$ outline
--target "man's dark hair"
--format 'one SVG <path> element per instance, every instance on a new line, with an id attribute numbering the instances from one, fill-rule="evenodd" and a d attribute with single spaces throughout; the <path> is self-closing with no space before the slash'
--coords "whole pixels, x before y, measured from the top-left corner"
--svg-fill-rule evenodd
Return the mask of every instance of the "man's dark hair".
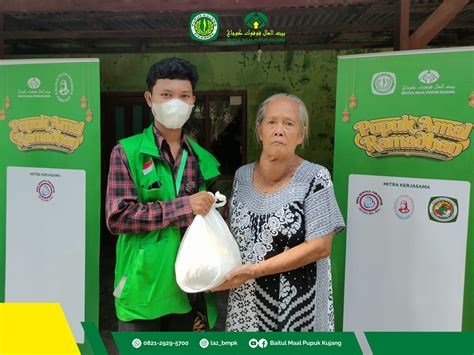
<path id="1" fill-rule="evenodd" d="M 150 67 L 146 80 L 148 91 L 151 92 L 158 79 L 170 79 L 187 80 L 191 82 L 192 88 L 194 91 L 198 78 L 197 69 L 193 64 L 185 60 L 178 58 L 174 57 L 161 60 Z"/>

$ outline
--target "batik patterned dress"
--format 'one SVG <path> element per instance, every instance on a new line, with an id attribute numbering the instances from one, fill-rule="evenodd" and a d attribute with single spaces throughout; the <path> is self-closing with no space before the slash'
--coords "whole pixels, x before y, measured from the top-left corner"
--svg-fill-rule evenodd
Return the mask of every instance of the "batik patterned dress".
<path id="1" fill-rule="evenodd" d="M 242 167 L 236 172 L 230 206 L 230 218 L 231 230 L 239 245 L 243 263 L 254 264 L 268 259 L 308 240 L 324 236 L 332 232 L 337 233 L 345 227 L 344 222 L 336 201 L 330 176 L 328 169 L 305 160 L 298 168 L 287 187 L 278 192 L 268 195 L 261 195 L 253 186 L 254 163 Z M 250 280 L 238 288 L 230 290 L 226 326 L 226 331 L 334 331 L 334 317 L 331 280 L 331 265 L 328 257 L 291 271 Z"/>

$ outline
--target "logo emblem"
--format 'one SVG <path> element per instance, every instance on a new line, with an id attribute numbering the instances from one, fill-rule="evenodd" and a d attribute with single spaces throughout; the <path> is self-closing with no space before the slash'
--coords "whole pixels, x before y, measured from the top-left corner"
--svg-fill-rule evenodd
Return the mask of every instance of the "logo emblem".
<path id="1" fill-rule="evenodd" d="M 72 79 L 70 75 L 66 73 L 60 73 L 56 79 L 55 86 L 55 90 L 56 96 L 59 101 L 63 103 L 69 101 L 74 93 L 74 88 Z"/>
<path id="2" fill-rule="evenodd" d="M 34 90 L 38 89 L 41 85 L 41 83 L 40 79 L 36 77 L 33 77 L 29 79 L 27 83 L 29 88 L 33 90 Z"/>
<path id="3" fill-rule="evenodd" d="M 380 72 L 373 75 L 371 86 L 373 95 L 386 95 L 393 94 L 395 90 L 396 86 L 396 77 L 394 73 L 388 72 Z"/>
<path id="4" fill-rule="evenodd" d="M 246 16 L 244 20 L 247 26 L 253 29 L 259 29 L 264 28 L 267 23 L 268 23 L 268 19 L 266 15 L 262 12 L 251 12 L 246 15 Z"/>
<path id="5" fill-rule="evenodd" d="M 456 199 L 448 197 L 441 196 L 431 197 L 428 207 L 428 212 L 430 220 L 442 223 L 451 223 L 456 221 L 458 216 L 458 203 Z"/>
<path id="6" fill-rule="evenodd" d="M 398 197 L 394 205 L 394 211 L 397 216 L 401 219 L 408 219 L 413 214 L 414 210 L 414 205 L 413 200 L 410 196 L 406 195 L 400 195 L 402 196 Z"/>
<path id="7" fill-rule="evenodd" d="M 421 72 L 420 72 L 418 76 L 419 81 L 423 83 L 428 84 L 435 83 L 440 77 L 439 73 L 437 71 L 433 70 L 425 70 Z"/>
<path id="8" fill-rule="evenodd" d="M 212 41 L 217 39 L 218 36 L 219 26 L 218 16 L 212 13 L 205 12 L 201 12 L 192 14 L 190 20 L 190 35 L 193 40 L 200 41 Z"/>
<path id="9" fill-rule="evenodd" d="M 361 192 L 358 196 L 356 200 L 357 205 L 359 206 L 359 210 L 364 213 L 369 215 L 377 213 L 380 209 L 383 204 L 380 196 L 374 191 L 370 191 L 366 190 L 366 191 Z"/>
<path id="10" fill-rule="evenodd" d="M 50 201 L 54 196 L 55 190 L 54 186 L 51 181 L 47 180 L 41 180 L 37 186 L 36 191 L 37 192 L 40 199 L 44 201 Z"/>

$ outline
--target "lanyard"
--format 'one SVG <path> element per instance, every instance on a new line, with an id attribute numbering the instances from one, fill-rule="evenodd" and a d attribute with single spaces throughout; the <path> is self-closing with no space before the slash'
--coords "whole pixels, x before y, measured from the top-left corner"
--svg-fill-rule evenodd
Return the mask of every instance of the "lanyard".
<path id="1" fill-rule="evenodd" d="M 176 176 L 175 186 L 176 188 L 176 198 L 179 194 L 179 191 L 181 184 L 182 179 L 186 163 L 188 155 L 188 153 L 187 149 L 183 148 L 183 150 L 180 164 L 177 175 Z"/>

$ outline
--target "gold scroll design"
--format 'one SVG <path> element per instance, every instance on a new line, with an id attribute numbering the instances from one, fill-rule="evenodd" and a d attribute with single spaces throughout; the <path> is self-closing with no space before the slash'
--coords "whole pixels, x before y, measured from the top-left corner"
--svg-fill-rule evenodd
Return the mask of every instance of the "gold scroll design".
<path id="1" fill-rule="evenodd" d="M 57 151 L 67 153 L 71 153 L 75 151 L 84 140 L 83 133 L 85 122 L 80 122 L 65 118 L 54 116 L 41 115 L 37 116 L 11 120 L 8 125 L 11 128 L 10 137 L 11 142 L 15 144 L 20 151 L 47 150 Z"/>
<path id="2" fill-rule="evenodd" d="M 357 132 L 354 138 L 355 145 L 365 151 L 367 155 L 374 158 L 396 156 L 416 156 L 442 160 L 450 160 L 458 156 L 470 146 L 470 134 L 472 130 L 473 124 L 460 122 L 441 118 L 435 118 L 427 115 L 421 116 L 403 115 L 401 116 L 355 122 L 353 129 Z"/>

